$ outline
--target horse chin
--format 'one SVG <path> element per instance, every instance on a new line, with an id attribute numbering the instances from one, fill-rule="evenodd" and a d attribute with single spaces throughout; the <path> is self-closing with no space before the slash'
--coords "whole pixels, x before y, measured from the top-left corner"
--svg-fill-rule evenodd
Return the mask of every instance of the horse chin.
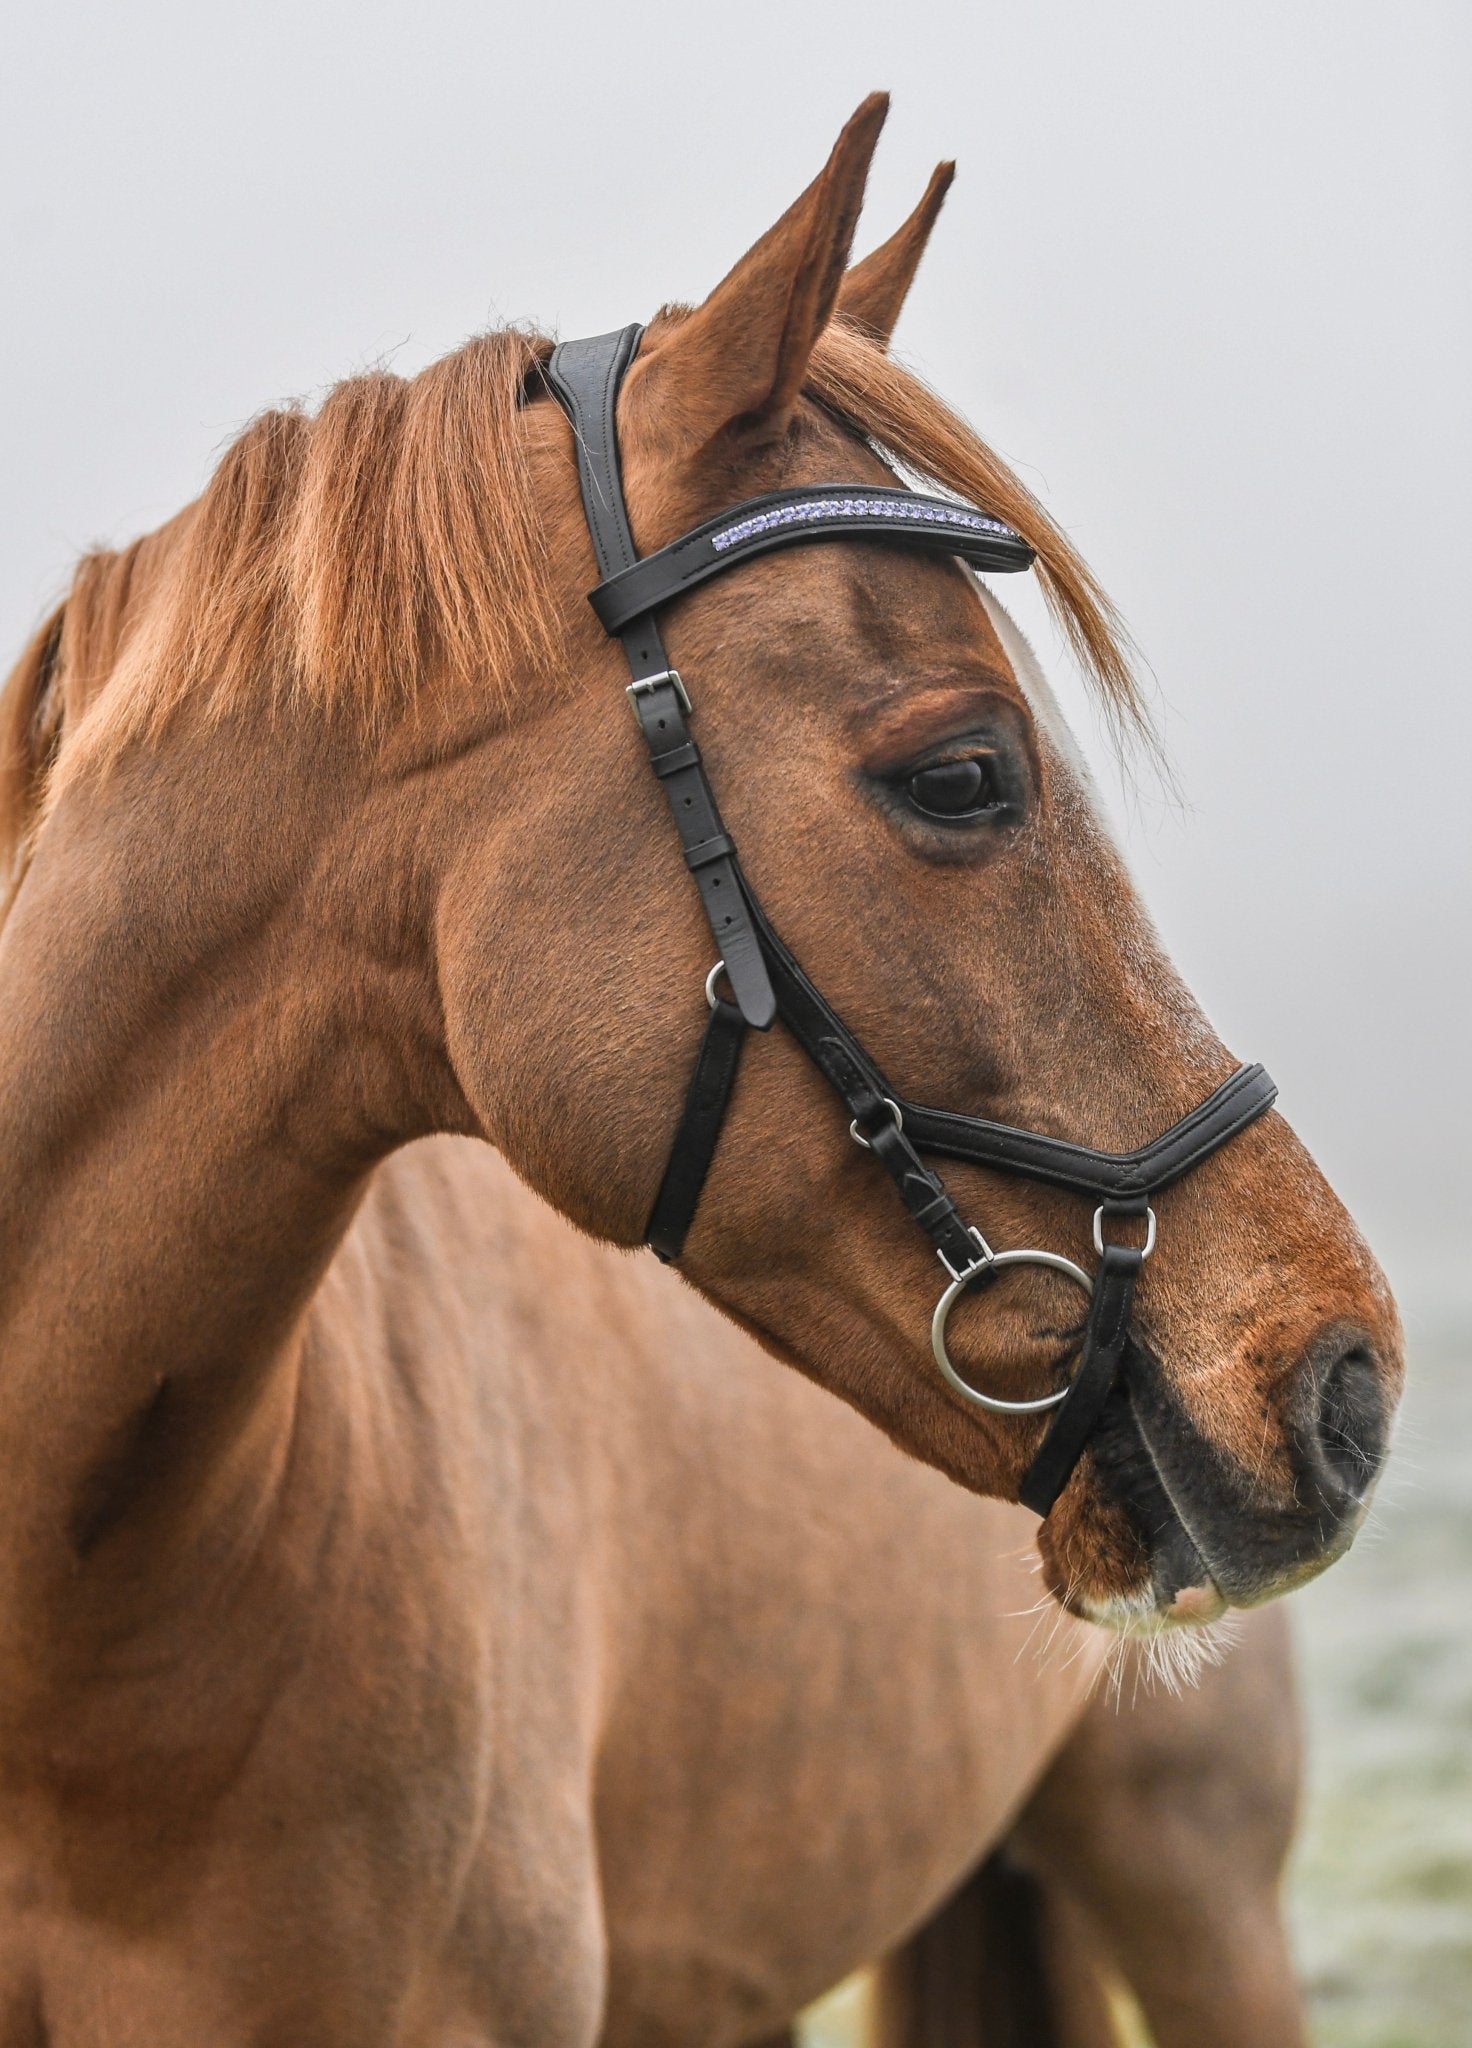
<path id="1" fill-rule="evenodd" d="M 1046 1575 L 1061 1605 L 1083 1618 L 1124 1637 L 1152 1638 L 1217 1622 L 1234 1603 L 1192 1532 L 1190 1508 L 1165 1481 L 1141 1429 L 1125 1387 L 1121 1383 L 1111 1395 L 1093 1435 L 1083 1467 L 1043 1529 L 1040 1544 Z"/>
<path id="2" fill-rule="evenodd" d="M 1096 1471 L 1089 1507 L 1067 1533 L 1046 1531 L 1042 1545 L 1046 1572 L 1063 1607 L 1118 1635 L 1153 1640 L 1163 1634 L 1201 1628 L 1222 1619 L 1231 1603 L 1159 1483 L 1127 1494 L 1121 1490 L 1117 1469 L 1101 1487 Z M 1087 1565 L 1080 1558 L 1092 1549 Z"/>
<path id="3" fill-rule="evenodd" d="M 1209 1579 L 1204 1585 L 1179 1589 L 1172 1598 L 1155 1582 L 1139 1594 L 1078 1602 L 1082 1614 L 1117 1638 L 1107 1660 L 1116 1699 L 1135 1698 L 1142 1683 L 1147 1692 L 1160 1688 L 1175 1695 L 1197 1684 L 1207 1670 L 1221 1661 L 1237 1637 L 1237 1619 L 1219 1589 Z M 1128 1695 L 1123 1690 L 1127 1673 L 1130 1677 Z"/>
<path id="4" fill-rule="evenodd" d="M 1154 1579 L 1142 1593 L 1112 1595 L 1099 1598 L 1082 1595 L 1077 1604 L 1084 1617 L 1116 1634 L 1150 1640 L 1165 1631 L 1202 1627 L 1221 1620 L 1229 1611 L 1229 1602 L 1207 1574 L 1202 1583 L 1173 1590 Z"/>

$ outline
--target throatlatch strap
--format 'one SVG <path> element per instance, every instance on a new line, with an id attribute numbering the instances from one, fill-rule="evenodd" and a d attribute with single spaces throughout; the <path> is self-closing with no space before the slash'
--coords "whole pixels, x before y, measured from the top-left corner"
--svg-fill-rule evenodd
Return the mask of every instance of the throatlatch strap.
<path id="1" fill-rule="evenodd" d="M 737 1006 L 719 998 L 711 1009 L 664 1175 L 644 1232 L 646 1241 L 664 1263 L 678 1258 L 694 1219 L 719 1139 L 745 1040 L 747 1026 Z"/>
<path id="2" fill-rule="evenodd" d="M 1134 1289 L 1143 1261 L 1140 1249 L 1107 1243 L 1095 1278 L 1082 1354 L 1066 1399 L 1056 1409 L 1048 1429 L 1020 1484 L 1019 1501 L 1045 1518 L 1074 1469 L 1117 1378 L 1129 1330 Z"/>
<path id="3" fill-rule="evenodd" d="M 746 1023 L 765 1030 L 775 1020 L 776 1004 L 736 872 L 732 848 L 687 722 L 689 697 L 671 668 L 655 618 L 646 612 L 620 633 L 633 678 L 629 692 L 655 773 L 659 776 L 732 990 Z M 558 345 L 547 367 L 545 378 L 572 423 L 583 500 L 597 564 L 605 578 L 633 568 L 637 560 L 620 479 L 616 429 L 617 394 L 643 330 L 636 324 L 612 334 Z"/>

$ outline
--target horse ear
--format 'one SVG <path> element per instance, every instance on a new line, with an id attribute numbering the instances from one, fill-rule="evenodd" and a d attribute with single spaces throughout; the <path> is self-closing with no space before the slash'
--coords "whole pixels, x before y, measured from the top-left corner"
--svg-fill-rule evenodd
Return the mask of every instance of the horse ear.
<path id="1" fill-rule="evenodd" d="M 630 379 L 630 395 L 663 435 L 672 429 L 688 447 L 702 447 L 727 428 L 758 441 L 773 440 L 784 431 L 801 392 L 812 347 L 831 317 L 851 247 L 872 154 L 888 110 L 888 95 L 872 94 L 847 122 L 821 174 L 694 311 L 652 342 Z"/>
<path id="2" fill-rule="evenodd" d="M 945 198 L 956 174 L 953 160 L 938 164 L 919 204 L 895 234 L 846 272 L 837 298 L 837 310 L 844 317 L 887 347 Z"/>

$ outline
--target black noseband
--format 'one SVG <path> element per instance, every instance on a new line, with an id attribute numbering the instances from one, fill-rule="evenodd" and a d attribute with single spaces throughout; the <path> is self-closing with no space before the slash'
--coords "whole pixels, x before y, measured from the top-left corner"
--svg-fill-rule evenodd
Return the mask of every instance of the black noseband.
<path id="1" fill-rule="evenodd" d="M 589 598 L 606 631 L 622 639 L 632 675 L 628 693 L 696 882 L 719 957 L 707 983 L 711 1014 L 645 1238 L 663 1260 L 675 1259 L 683 1248 L 717 1146 L 747 1028 L 767 1029 L 779 1017 L 846 1105 L 853 1135 L 881 1165 L 950 1276 L 931 1323 L 936 1362 L 953 1388 L 978 1406 L 1009 1411 L 1056 1411 L 1021 1485 L 1020 1499 L 1045 1516 L 1080 1458 L 1117 1375 L 1129 1335 L 1134 1285 L 1156 1234 L 1151 1202 L 1269 1108 L 1277 1091 L 1261 1066 L 1243 1067 L 1159 1138 L 1129 1154 L 1111 1154 L 966 1114 L 912 1104 L 892 1086 L 783 944 L 742 872 L 689 729 L 690 698 L 666 655 L 655 612 L 730 566 L 786 545 L 864 538 L 962 557 L 978 568 L 1004 572 L 1030 567 L 1034 552 L 1016 532 L 976 508 L 893 488 L 831 484 L 779 491 L 732 507 L 646 558 L 634 550 L 620 479 L 615 422 L 616 397 L 643 330 L 633 325 L 618 333 L 559 345 L 545 374 L 574 427 L 582 499 L 602 580 Z M 1091 1291 L 1078 1368 L 1066 1388 L 1038 1402 L 1004 1402 L 969 1386 L 951 1366 L 944 1339 L 946 1318 L 960 1293 L 1019 1261 L 1058 1268 Z M 1092 1280 L 1061 1254 L 995 1251 L 965 1220 L 920 1151 L 948 1155 L 1092 1198 L 1099 1263 Z M 1111 1217 L 1144 1218 L 1146 1241 L 1137 1247 L 1105 1236 Z M 735 1001 L 716 993 L 722 971 Z"/>

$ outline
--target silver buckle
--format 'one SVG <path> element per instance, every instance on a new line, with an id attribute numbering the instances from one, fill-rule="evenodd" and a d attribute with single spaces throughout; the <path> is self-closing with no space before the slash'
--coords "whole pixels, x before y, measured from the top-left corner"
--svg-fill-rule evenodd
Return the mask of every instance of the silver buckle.
<path id="1" fill-rule="evenodd" d="M 678 672 L 672 668 L 650 676 L 637 679 L 626 687 L 626 694 L 631 700 L 642 694 L 667 685 L 673 686 L 684 712 L 687 716 L 692 714 L 693 708 L 689 695 Z"/>
<path id="2" fill-rule="evenodd" d="M 972 1225 L 967 1232 L 978 1246 L 978 1256 L 959 1272 L 951 1263 L 943 1250 L 937 1247 L 937 1256 L 954 1283 L 968 1281 L 986 1267 L 994 1262 L 997 1256 L 979 1229 Z"/>

